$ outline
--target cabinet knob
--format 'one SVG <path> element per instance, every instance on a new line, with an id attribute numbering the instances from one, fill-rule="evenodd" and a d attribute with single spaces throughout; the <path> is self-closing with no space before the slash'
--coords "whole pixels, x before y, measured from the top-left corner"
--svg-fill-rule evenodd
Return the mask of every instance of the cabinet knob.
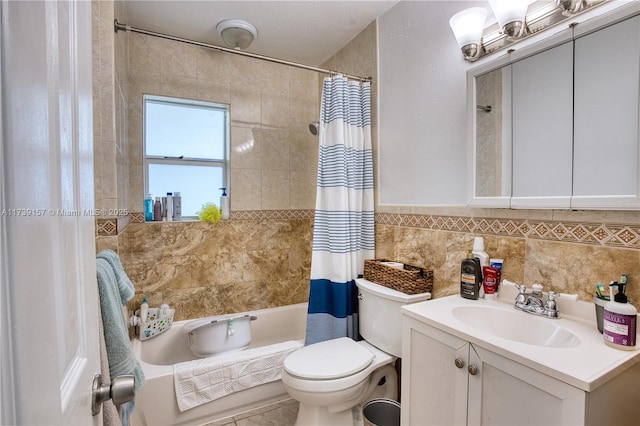
<path id="1" fill-rule="evenodd" d="M 477 366 L 472 364 L 473 365 L 469 365 L 468 370 L 468 372 L 472 375 L 476 375 L 478 373 L 478 369 Z"/>
<path id="2" fill-rule="evenodd" d="M 462 359 L 458 358 L 456 358 L 455 361 L 454 361 L 457 368 L 463 368 L 464 366 L 464 361 Z"/>

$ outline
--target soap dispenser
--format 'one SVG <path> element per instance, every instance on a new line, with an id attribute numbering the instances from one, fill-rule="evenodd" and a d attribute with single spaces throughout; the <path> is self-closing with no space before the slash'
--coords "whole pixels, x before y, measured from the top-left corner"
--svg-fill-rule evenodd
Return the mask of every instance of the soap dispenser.
<path id="1" fill-rule="evenodd" d="M 223 187 L 218 189 L 222 190 L 222 194 L 220 200 L 220 204 L 221 216 L 222 220 L 228 220 L 230 212 L 229 213 L 230 206 L 229 197 L 227 194 L 226 189 L 227 188 Z"/>
<path id="2" fill-rule="evenodd" d="M 610 295 L 610 301 L 606 303 L 604 307 L 603 336 L 604 342 L 608 345 L 617 349 L 628 350 L 634 350 L 636 343 L 637 309 L 633 305 L 629 303 L 625 291 L 628 279 L 627 275 L 622 275 L 619 282 L 613 282 L 609 285 Z M 614 287 L 617 291 L 616 295 L 613 294 Z"/>

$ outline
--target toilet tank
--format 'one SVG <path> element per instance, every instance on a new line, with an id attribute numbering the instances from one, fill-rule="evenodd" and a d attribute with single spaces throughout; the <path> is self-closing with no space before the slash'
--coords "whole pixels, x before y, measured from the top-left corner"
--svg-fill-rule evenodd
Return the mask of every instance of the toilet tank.
<path id="1" fill-rule="evenodd" d="M 431 298 L 431 292 L 409 295 L 358 277 L 356 284 L 358 288 L 359 310 L 359 333 L 366 341 L 387 353 L 400 357 L 402 348 L 402 321 L 401 306 L 403 305 L 427 300 Z"/>

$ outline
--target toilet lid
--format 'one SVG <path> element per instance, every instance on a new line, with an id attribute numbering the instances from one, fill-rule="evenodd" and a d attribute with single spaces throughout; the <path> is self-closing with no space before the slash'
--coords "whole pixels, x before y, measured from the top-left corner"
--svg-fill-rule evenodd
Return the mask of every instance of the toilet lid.
<path id="1" fill-rule="evenodd" d="M 374 354 L 366 348 L 349 338 L 345 337 L 316 343 L 302 348 L 287 356 L 283 364 L 284 369 L 292 375 L 307 379 L 322 379 L 327 380 L 345 377 L 356 373 L 362 370 L 372 362 Z"/>

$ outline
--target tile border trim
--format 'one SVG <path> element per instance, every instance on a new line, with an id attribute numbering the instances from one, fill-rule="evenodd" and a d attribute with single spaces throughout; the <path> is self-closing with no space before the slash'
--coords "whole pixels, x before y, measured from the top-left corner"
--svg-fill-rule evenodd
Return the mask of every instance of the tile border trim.
<path id="1" fill-rule="evenodd" d="M 481 234 L 577 243 L 594 245 L 640 249 L 640 225 L 614 224 L 517 219 L 426 215 L 377 213 L 375 217 L 375 224 L 420 228 L 427 229 Z"/>
<path id="2" fill-rule="evenodd" d="M 440 216 L 434 215 L 375 213 L 375 224 L 469 233 L 565 242 L 634 249 L 640 250 L 640 225 L 618 224 L 612 223 L 552 221 L 525 219 L 512 219 L 485 217 Z M 293 220 L 314 218 L 314 210 L 250 210 L 231 212 L 230 220 Z M 134 212 L 128 215 L 115 218 L 96 219 L 96 232 L 98 236 L 117 236 L 131 223 L 144 223 L 144 213 Z"/>

